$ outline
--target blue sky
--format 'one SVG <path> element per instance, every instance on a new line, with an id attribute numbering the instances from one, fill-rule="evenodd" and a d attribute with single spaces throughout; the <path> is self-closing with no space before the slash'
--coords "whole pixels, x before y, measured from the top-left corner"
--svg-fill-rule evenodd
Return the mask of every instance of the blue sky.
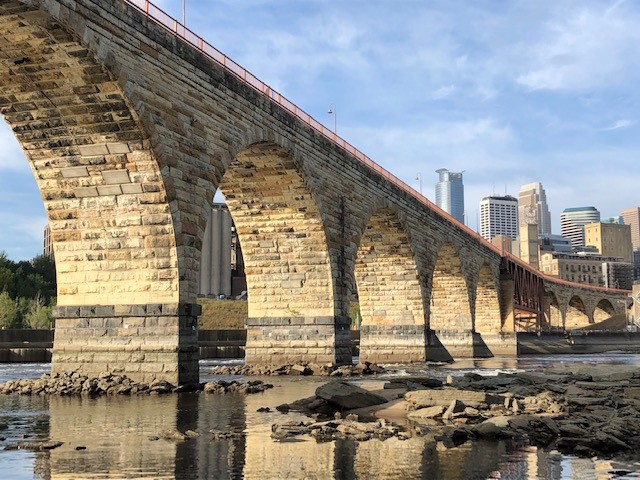
<path id="1" fill-rule="evenodd" d="M 335 106 L 338 134 L 403 180 L 418 189 L 417 172 L 421 173 L 424 194 L 434 200 L 435 169 L 464 170 L 467 223 L 475 230 L 479 199 L 492 193 L 516 195 L 521 184 L 542 181 L 551 211 L 554 233 L 559 233 L 559 215 L 564 208 L 594 204 L 605 217 L 619 214 L 622 209 L 640 205 L 640 124 L 640 89 L 640 3 L 632 1 L 541 1 L 303 0 L 187 0 L 187 26 L 326 125 L 333 127 L 333 117 L 326 112 L 330 104 Z M 29 258 L 40 252 L 44 210 L 30 170 L 5 123 L 0 121 L 0 246 L 12 259 Z M 181 0 L 160 0 L 156 3 L 178 19 L 183 15 Z"/>

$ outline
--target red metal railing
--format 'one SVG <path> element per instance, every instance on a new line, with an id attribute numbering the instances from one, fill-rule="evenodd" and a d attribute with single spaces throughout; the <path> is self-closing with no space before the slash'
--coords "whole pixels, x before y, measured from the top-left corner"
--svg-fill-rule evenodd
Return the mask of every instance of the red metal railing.
<path id="1" fill-rule="evenodd" d="M 499 248 L 487 241 L 481 236 L 430 201 L 421 194 L 374 161 L 314 118 L 231 59 L 148 0 L 123 0 L 142 12 L 158 24 L 201 52 L 275 103 L 283 108 L 332 142 L 336 144 L 372 170 L 400 189 L 419 200 L 423 204 L 478 241 L 499 255 L 504 256 L 532 272 L 544 278 L 548 281 L 601 290 L 627 293 L 627 291 L 610 289 L 582 284 L 578 284 L 546 275 L 511 254 L 506 254 Z"/>

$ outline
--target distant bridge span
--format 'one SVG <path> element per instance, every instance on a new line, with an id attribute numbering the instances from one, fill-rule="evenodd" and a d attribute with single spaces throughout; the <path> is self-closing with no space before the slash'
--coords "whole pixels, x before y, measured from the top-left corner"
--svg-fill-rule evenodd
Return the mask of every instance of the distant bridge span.
<path id="1" fill-rule="evenodd" d="M 76 370 L 89 374 L 118 370 L 138 379 L 161 378 L 181 383 L 197 380 L 196 298 L 201 249 L 210 203 L 218 187 L 224 193 L 242 244 L 249 294 L 246 358 L 248 363 L 297 361 L 350 363 L 349 306 L 356 286 L 362 315 L 361 359 L 381 362 L 412 361 L 516 352 L 515 331 L 527 315 L 537 328 L 587 325 L 605 315 L 626 312 L 628 293 L 574 284 L 546 277 L 488 243 L 169 16 L 144 0 L 0 0 L 0 111 L 26 153 L 41 192 L 52 232 L 58 277 L 58 302 L 52 371 Z"/>

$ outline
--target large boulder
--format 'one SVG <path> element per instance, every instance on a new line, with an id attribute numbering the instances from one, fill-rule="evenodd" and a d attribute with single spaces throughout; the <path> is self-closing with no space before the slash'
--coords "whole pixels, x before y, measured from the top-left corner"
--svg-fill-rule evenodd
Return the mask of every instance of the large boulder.
<path id="1" fill-rule="evenodd" d="M 387 399 L 352 384 L 341 381 L 326 383 L 316 389 L 316 396 L 325 400 L 330 404 L 335 406 L 343 410 L 347 410 L 383 404 L 387 402 Z"/>

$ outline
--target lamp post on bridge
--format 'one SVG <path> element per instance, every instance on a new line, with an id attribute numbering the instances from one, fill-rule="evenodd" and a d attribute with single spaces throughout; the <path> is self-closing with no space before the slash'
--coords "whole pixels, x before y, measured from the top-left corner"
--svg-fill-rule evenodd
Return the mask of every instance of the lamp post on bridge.
<path id="1" fill-rule="evenodd" d="M 334 129 L 333 127 L 334 134 L 337 134 L 337 115 L 335 105 L 333 102 L 329 107 L 327 113 L 331 115 L 333 115 L 334 123 Z"/>
<path id="2" fill-rule="evenodd" d="M 422 196 L 422 179 L 421 172 L 418 172 L 416 176 L 416 180 L 420 181 L 419 182 L 419 192 Z"/>
<path id="3" fill-rule="evenodd" d="M 183 22 L 182 23 L 185 28 L 186 26 L 186 0 L 182 0 L 182 4 Z"/>

